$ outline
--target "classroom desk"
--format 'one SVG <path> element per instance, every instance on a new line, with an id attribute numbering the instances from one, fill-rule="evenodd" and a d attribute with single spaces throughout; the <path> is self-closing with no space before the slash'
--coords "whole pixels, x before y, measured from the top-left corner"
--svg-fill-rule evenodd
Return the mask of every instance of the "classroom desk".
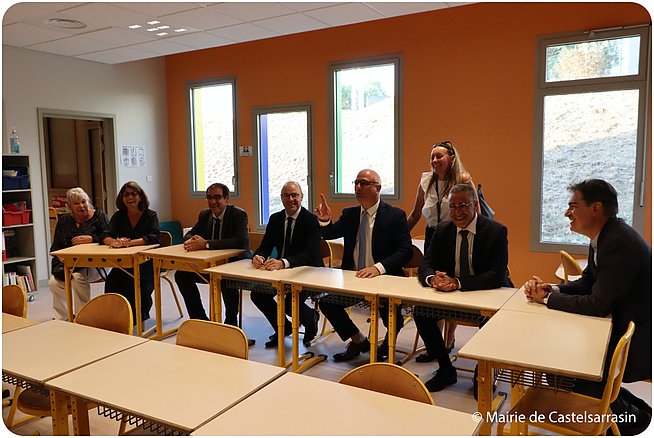
<path id="1" fill-rule="evenodd" d="M 297 332 L 299 327 L 299 292 L 307 292 L 311 295 L 322 296 L 329 293 L 329 296 L 320 298 L 340 302 L 344 304 L 353 305 L 361 301 L 366 301 L 370 308 L 370 362 L 376 361 L 377 339 L 378 328 L 377 324 L 379 303 L 378 298 L 378 293 L 386 287 L 388 276 L 379 276 L 372 278 L 356 278 L 356 271 L 317 267 L 306 267 L 287 281 L 291 284 L 293 302 L 293 371 L 301 372 L 318 362 L 325 359 L 323 355 L 307 358 L 300 366 L 298 357 L 299 343 Z"/>
<path id="2" fill-rule="evenodd" d="M 555 272 L 555 276 L 560 280 L 563 281 L 565 277 L 563 265 L 561 263 L 557 268 Z M 581 259 L 575 259 L 576 261 L 580 266 L 582 270 L 586 268 L 588 262 L 589 261 L 585 258 Z M 578 279 L 582 276 L 573 275 L 569 275 L 569 281 L 573 281 Z"/>
<path id="3" fill-rule="evenodd" d="M 193 272 L 198 273 L 198 281 L 205 281 L 201 275 L 203 270 L 226 262 L 229 258 L 237 256 L 244 251 L 240 249 L 207 250 L 191 251 L 186 251 L 183 244 L 157 248 L 141 252 L 145 260 L 151 259 L 153 261 L 154 273 L 155 295 L 156 319 L 155 334 L 152 339 L 159 339 L 164 338 L 176 333 L 177 328 L 163 332 L 162 328 L 161 305 L 161 269 L 178 270 Z M 214 295 L 210 293 L 210 309 L 212 306 L 211 301 Z M 220 318 L 216 321 L 222 322 Z"/>
<path id="4" fill-rule="evenodd" d="M 469 414 L 316 378 L 294 373 L 287 373 L 195 431 L 191 435 L 250 436 L 266 435 L 307 436 L 323 435 L 342 436 L 356 436 L 375 435 L 379 436 L 430 435 L 475 435 L 480 424 Z M 282 416 L 276 406 L 290 406 L 291 411 Z M 253 416 L 257 417 L 255 421 L 243 421 Z M 318 411 L 322 420 L 316 420 Z"/>
<path id="5" fill-rule="evenodd" d="M 612 324 L 610 318 L 598 318 L 553 311 L 544 313 L 502 309 L 457 352 L 459 356 L 479 361 L 478 366 L 478 411 L 486 416 L 490 409 L 493 382 L 492 373 L 493 369 L 513 371 L 513 376 L 517 376 L 517 386 L 530 383 L 523 372 L 549 373 L 567 377 L 580 378 L 596 381 L 601 380 Z M 480 432 L 486 435 L 490 433 L 491 424 L 485 421 Z M 517 401 L 512 397 L 512 404 Z"/>
<path id="6" fill-rule="evenodd" d="M 16 330 L 31 326 L 40 323 L 39 321 L 35 321 L 9 314 L 5 313 L 2 313 L 2 334 L 7 333 Z"/>
<path id="7" fill-rule="evenodd" d="M 141 336 L 143 332 L 143 323 L 141 316 L 140 273 L 139 266 L 144 260 L 140 253 L 145 250 L 154 248 L 159 245 L 143 245 L 124 248 L 113 248 L 95 243 L 77 245 L 49 253 L 58 258 L 64 263 L 64 269 L 66 297 L 69 321 L 73 321 L 73 311 L 72 292 L 70 279 L 72 270 L 80 267 L 93 268 L 107 267 L 119 269 L 133 268 L 133 275 L 135 291 L 135 310 L 137 330 L 137 335 Z"/>
<path id="8" fill-rule="evenodd" d="M 127 422 L 161 434 L 179 433 L 188 434 L 286 372 L 283 368 L 157 341 L 149 341 L 46 382 L 51 392 L 69 396 L 73 407 L 73 420 L 76 434 L 89 435 L 87 403 L 97 403 L 99 414 L 120 420 L 124 417 Z M 271 410 L 280 415 L 278 407 L 272 405 Z"/>
<path id="9" fill-rule="evenodd" d="M 431 308 L 429 313 L 440 318 L 450 318 L 469 321 L 479 324 L 484 320 L 492 316 L 516 293 L 517 289 L 506 287 L 488 290 L 443 292 L 427 287 L 422 286 L 417 277 L 403 277 L 385 276 L 385 287 L 379 291 L 380 297 L 387 297 L 389 301 L 389 363 L 395 363 L 395 348 L 396 334 L 395 319 L 396 305 L 418 305 Z"/>
<path id="10" fill-rule="evenodd" d="M 221 305 L 221 281 L 226 281 L 231 288 L 251 290 L 256 287 L 262 292 L 268 292 L 277 296 L 277 333 L 284 333 L 285 319 L 286 318 L 284 296 L 287 292 L 285 287 L 286 281 L 307 267 L 300 267 L 271 271 L 253 268 L 251 259 L 246 259 L 206 269 L 203 271 L 211 275 L 211 292 L 213 305 L 210 318 L 217 322 L 222 314 Z M 284 336 L 278 336 L 278 366 L 286 367 Z"/>
<path id="11" fill-rule="evenodd" d="M 48 381 L 78 368 L 147 341 L 145 339 L 58 320 L 52 320 L 2 334 L 2 352 L 3 382 L 41 391 Z M 53 432 L 67 433 L 67 408 L 53 414 Z"/>

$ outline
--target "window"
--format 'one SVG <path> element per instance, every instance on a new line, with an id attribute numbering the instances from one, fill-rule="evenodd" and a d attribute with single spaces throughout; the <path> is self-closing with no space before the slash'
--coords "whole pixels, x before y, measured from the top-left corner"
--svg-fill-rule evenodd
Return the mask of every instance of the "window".
<path id="1" fill-rule="evenodd" d="M 255 109 L 255 123 L 257 144 L 256 151 L 257 156 L 255 173 L 258 178 L 258 205 L 257 228 L 265 227 L 271 214 L 284 209 L 280 196 L 283 184 L 289 181 L 297 181 L 302 188 L 304 196 L 303 207 L 310 209 L 311 195 L 310 169 L 312 145 L 311 120 L 311 107 L 305 105 Z"/>
<path id="2" fill-rule="evenodd" d="M 332 196 L 351 198 L 354 193 L 353 181 L 360 170 L 366 168 L 374 169 L 380 176 L 382 181 L 382 195 L 386 195 L 389 199 L 399 199 L 400 187 L 399 171 L 400 167 L 400 112 L 399 108 L 400 56 L 329 65 L 329 70 L 332 82 L 330 89 L 330 172 Z"/>
<path id="3" fill-rule="evenodd" d="M 544 38 L 540 41 L 539 78 L 536 93 L 536 124 L 532 223 L 539 225 L 532 230 L 532 246 L 533 250 L 554 251 L 565 249 L 570 252 L 587 253 L 588 238 L 569 231 L 569 221 L 564 215 L 570 195 L 567 186 L 589 178 L 601 178 L 612 184 L 618 193 L 619 216 L 642 232 L 644 224 L 645 171 L 645 136 L 648 71 L 647 67 L 649 62 L 647 49 L 649 34 L 647 26 L 634 28 L 591 31 L 575 36 Z"/>
<path id="4" fill-rule="evenodd" d="M 237 177 L 236 155 L 235 83 L 233 79 L 217 81 L 194 83 L 189 86 L 190 111 L 190 139 L 192 162 L 192 193 L 203 195 L 209 185 L 219 182 L 228 186 L 233 195 L 237 193 L 236 187 Z"/>

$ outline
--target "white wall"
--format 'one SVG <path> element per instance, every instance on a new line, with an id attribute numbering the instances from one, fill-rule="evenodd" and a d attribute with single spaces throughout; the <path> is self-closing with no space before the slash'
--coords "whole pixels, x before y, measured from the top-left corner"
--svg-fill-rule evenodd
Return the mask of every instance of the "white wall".
<path id="1" fill-rule="evenodd" d="M 112 65 L 103 64 L 2 45 L 2 93 L 5 127 L 15 127 L 20 137 L 21 152 L 30 156 L 38 279 L 42 281 L 46 279 L 50 261 L 46 230 L 47 218 L 42 190 L 46 170 L 41 168 L 37 108 L 55 109 L 82 112 L 108 114 L 115 116 L 116 158 L 120 157 L 120 145 L 139 145 L 145 147 L 147 162 L 145 168 L 124 168 L 117 163 L 116 171 L 118 188 L 127 180 L 134 180 L 141 184 L 151 200 L 151 208 L 157 211 L 161 221 L 170 220 L 169 173 L 165 68 L 165 62 L 162 58 Z M 7 141 L 3 138 L 3 153 L 7 153 Z M 146 176 L 152 176 L 152 182 L 146 182 Z"/>

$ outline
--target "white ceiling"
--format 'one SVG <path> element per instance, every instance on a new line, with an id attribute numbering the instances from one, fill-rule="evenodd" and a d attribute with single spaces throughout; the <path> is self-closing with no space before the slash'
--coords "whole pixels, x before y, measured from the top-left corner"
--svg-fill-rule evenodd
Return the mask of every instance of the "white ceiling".
<path id="1" fill-rule="evenodd" d="M 232 2 L 213 3 L 192 2 L 22 2 L 9 7 L 3 18 L 2 44 L 110 64 L 119 63 L 266 38 L 439 9 L 461 5 L 466 3 L 406 2 Z M 77 20 L 87 25 L 80 29 L 66 29 L 53 26 L 49 22 L 52 18 Z M 147 32 L 150 27 L 171 26 L 166 29 Z M 141 29 L 129 29 L 134 24 L 142 25 Z M 147 25 L 152 20 L 159 20 L 159 24 Z M 187 31 L 175 32 L 179 27 Z M 155 35 L 167 31 L 167 35 Z"/>

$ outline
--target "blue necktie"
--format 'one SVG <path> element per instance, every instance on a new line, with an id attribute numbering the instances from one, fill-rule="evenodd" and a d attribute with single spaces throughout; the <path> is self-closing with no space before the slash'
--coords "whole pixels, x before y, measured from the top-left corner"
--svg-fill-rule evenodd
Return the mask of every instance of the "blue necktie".
<path id="1" fill-rule="evenodd" d="M 368 218 L 368 214 L 365 210 L 361 217 L 358 234 L 359 246 L 357 269 L 360 270 L 366 267 L 366 260 L 367 240 Z"/>

